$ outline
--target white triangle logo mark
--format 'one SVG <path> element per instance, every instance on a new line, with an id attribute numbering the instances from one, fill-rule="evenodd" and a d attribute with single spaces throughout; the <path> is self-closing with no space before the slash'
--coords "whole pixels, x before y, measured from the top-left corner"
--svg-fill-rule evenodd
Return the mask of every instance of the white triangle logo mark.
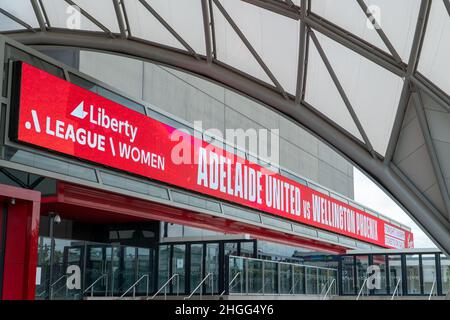
<path id="1" fill-rule="evenodd" d="M 84 109 L 84 101 L 82 101 L 71 113 L 71 115 L 78 118 L 83 119 L 88 115 L 88 112 L 85 112 Z"/>

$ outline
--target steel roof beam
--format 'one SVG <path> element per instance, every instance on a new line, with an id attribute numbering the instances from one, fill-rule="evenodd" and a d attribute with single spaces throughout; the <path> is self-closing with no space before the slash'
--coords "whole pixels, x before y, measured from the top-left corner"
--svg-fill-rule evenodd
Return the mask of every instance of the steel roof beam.
<path id="1" fill-rule="evenodd" d="M 305 25 L 304 19 L 307 14 L 307 0 L 301 0 L 301 15 L 299 35 L 299 45 L 298 64 L 297 75 L 296 94 L 295 99 L 296 103 L 300 103 L 301 100 L 303 100 L 304 92 L 304 82 L 306 75 L 306 58 L 307 50 L 306 52 L 307 32 L 306 23 Z"/>
<path id="2" fill-rule="evenodd" d="M 48 27 L 46 28 L 51 28 L 51 26 L 48 15 L 47 14 L 46 10 L 42 1 L 43 0 L 38 0 L 41 10 L 42 8 L 42 13 L 44 17 L 46 26 Z"/>
<path id="3" fill-rule="evenodd" d="M 389 71 L 401 77 L 404 77 L 406 72 L 406 64 L 398 62 L 391 56 L 380 49 L 370 44 L 329 22 L 311 12 L 305 19 L 307 25 L 351 50 L 359 54 L 369 60 L 379 65 Z"/>
<path id="4" fill-rule="evenodd" d="M 400 134 L 405 112 L 411 96 L 411 78 L 414 76 L 420 56 L 422 46 L 424 40 L 431 3 L 429 0 L 422 0 L 417 23 L 409 60 L 402 90 L 392 130 L 385 156 L 385 164 L 391 162 L 395 152 Z"/>
<path id="5" fill-rule="evenodd" d="M 322 59 L 334 83 L 352 118 L 367 147 L 369 152 L 375 157 L 375 153 L 368 137 L 360 121 L 355 112 L 353 107 L 340 82 L 329 61 L 327 56 L 319 42 L 314 32 L 310 30 L 309 34 L 314 43 L 315 47 L 317 48 L 318 52 Z"/>
<path id="6" fill-rule="evenodd" d="M 113 4 L 116 15 L 119 28 L 120 32 L 121 38 L 126 38 L 126 29 L 124 19 L 121 8 L 120 0 L 113 0 Z"/>
<path id="7" fill-rule="evenodd" d="M 449 15 L 450 17 L 450 0 L 443 0 L 444 2 L 444 4 L 446 8 Z"/>
<path id="8" fill-rule="evenodd" d="M 170 32 L 186 49 L 189 52 L 197 59 L 199 59 L 198 55 L 197 54 L 193 48 L 173 29 L 162 16 L 159 15 L 156 10 L 155 10 L 148 4 L 146 0 L 139 0 L 139 1 L 145 8 L 148 11 Z"/>
<path id="9" fill-rule="evenodd" d="M 114 34 L 105 26 L 101 23 L 95 18 L 82 8 L 71 0 L 64 0 L 66 3 L 73 7 L 74 7 L 78 8 L 80 13 L 86 18 L 102 30 L 111 37 L 114 38 Z"/>
<path id="10" fill-rule="evenodd" d="M 218 0 L 213 0 L 214 3 L 219 10 L 230 25 L 241 40 L 264 71 L 271 80 L 281 94 L 287 99 L 289 99 L 285 91 L 279 82 L 267 66 L 254 48 L 231 17 L 225 9 Z"/>
<path id="11" fill-rule="evenodd" d="M 46 26 L 44 18 L 40 9 L 40 8 L 39 4 L 37 0 L 31 0 L 32 7 L 37 19 L 38 23 L 40 27 L 41 31 L 46 31 Z"/>
<path id="12" fill-rule="evenodd" d="M 202 10 L 203 21 L 204 31 L 205 44 L 207 61 L 209 63 L 213 62 L 212 61 L 212 54 L 211 33 L 211 25 L 209 13 L 208 2 L 207 0 L 201 0 Z"/>
<path id="13" fill-rule="evenodd" d="M 406 73 L 406 65 L 400 61 L 397 61 L 394 56 L 392 56 L 380 49 L 345 30 L 323 18 L 312 12 L 310 12 L 305 18 L 305 23 L 313 29 L 323 34 L 344 46 L 399 76 L 404 77 Z M 301 9 L 296 6 L 292 7 L 282 2 L 274 0 L 242 0 L 275 13 L 297 20 L 301 20 Z"/>
<path id="14" fill-rule="evenodd" d="M 391 54 L 398 63 L 400 63 L 403 61 L 388 38 L 381 27 L 376 19 L 370 11 L 367 6 L 363 0 L 357 0 L 358 3 L 361 8 L 373 26 L 383 42 L 386 46 L 390 52 Z"/>
<path id="15" fill-rule="evenodd" d="M 448 95 L 447 95 L 440 89 L 433 84 L 429 82 L 426 78 L 419 74 L 414 75 L 416 76 L 411 77 L 411 80 L 414 85 L 427 94 L 436 102 L 450 113 L 450 99 Z"/>
<path id="16" fill-rule="evenodd" d="M 214 14 L 212 0 L 208 0 L 209 9 L 209 13 L 211 25 L 211 29 L 212 45 L 212 52 L 214 59 L 217 59 L 217 53 L 216 38 L 215 25 L 214 18 Z"/>
<path id="17" fill-rule="evenodd" d="M 300 18 L 300 8 L 292 3 L 292 4 L 287 3 L 274 0 L 242 0 L 242 1 L 259 7 L 270 11 L 284 16 L 292 19 L 299 20 Z"/>
<path id="18" fill-rule="evenodd" d="M 444 202 L 445 207 L 447 211 L 447 218 L 450 222 L 450 199 L 448 190 L 439 160 L 434 143 L 430 130 L 423 103 L 419 92 L 416 91 L 412 93 L 412 99 L 413 103 L 421 130 L 425 140 L 425 144 L 427 148 L 428 153 L 430 157 L 433 169 L 437 182 L 441 196 Z"/>
<path id="19" fill-rule="evenodd" d="M 33 32 L 35 32 L 37 31 L 33 29 L 33 27 L 24 21 L 20 19 L 14 15 L 10 13 L 2 8 L 0 8 L 0 13 L 7 17 L 8 18 L 24 27 L 29 30 Z"/>

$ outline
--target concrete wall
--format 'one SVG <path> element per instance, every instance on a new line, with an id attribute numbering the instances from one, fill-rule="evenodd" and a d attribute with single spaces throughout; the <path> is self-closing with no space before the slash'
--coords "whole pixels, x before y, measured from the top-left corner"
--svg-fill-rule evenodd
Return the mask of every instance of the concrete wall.
<path id="1" fill-rule="evenodd" d="M 145 101 L 191 123 L 197 120 L 203 121 L 203 129 L 217 128 L 223 131 L 227 128 L 241 128 L 245 130 L 251 128 L 279 129 L 280 166 L 288 169 L 302 176 L 348 197 L 353 198 L 353 167 L 344 159 L 331 149 L 296 124 L 263 106 L 232 91 L 194 76 L 175 70 L 148 63 L 117 56 L 85 51 L 81 51 L 79 59 L 79 70 L 134 97 Z"/>

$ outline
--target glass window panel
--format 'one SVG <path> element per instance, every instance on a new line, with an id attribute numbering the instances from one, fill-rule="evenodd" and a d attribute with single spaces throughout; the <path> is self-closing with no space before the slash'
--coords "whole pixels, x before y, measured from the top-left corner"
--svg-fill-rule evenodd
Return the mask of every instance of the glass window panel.
<path id="1" fill-rule="evenodd" d="M 437 291 L 436 274 L 436 256 L 433 254 L 423 254 L 422 257 L 422 262 L 423 284 L 423 288 L 424 294 L 430 294 L 432 291 L 434 295 Z"/>
<path id="2" fill-rule="evenodd" d="M 186 245 L 173 245 L 172 269 L 172 275 L 177 274 L 178 274 L 179 282 L 179 293 L 184 293 L 185 291 L 185 278 L 186 276 L 185 271 L 186 249 Z M 172 290 L 175 294 L 177 289 L 177 288 L 175 284 Z"/>
<path id="3" fill-rule="evenodd" d="M 388 255 L 389 270 L 390 288 L 390 293 L 393 294 L 397 286 L 397 291 L 398 295 L 402 295 L 403 294 L 402 283 L 401 284 L 402 278 L 402 260 L 400 255 Z"/>
<path id="4" fill-rule="evenodd" d="M 387 294 L 387 279 L 386 260 L 386 256 L 384 255 L 373 255 L 372 257 L 373 261 L 372 265 L 377 266 L 380 268 L 380 286 L 379 288 L 375 288 L 374 291 L 375 295 L 378 295 Z"/>
<path id="5" fill-rule="evenodd" d="M 448 75 L 448 71 L 450 68 L 450 43 L 449 39 L 450 35 L 450 21 L 449 16 L 445 7 L 443 1 L 432 1 L 428 23 L 418 67 L 419 71 L 449 95 L 450 95 L 450 78 Z"/>
<path id="6" fill-rule="evenodd" d="M 406 271 L 407 289 L 407 293 L 410 294 L 414 295 L 421 294 L 420 281 L 419 257 L 419 256 L 420 255 L 416 254 L 414 255 L 406 255 Z"/>
<path id="7" fill-rule="evenodd" d="M 224 256 L 232 255 L 237 256 L 238 254 L 238 243 L 236 242 L 229 242 L 224 244 Z"/>
<path id="8" fill-rule="evenodd" d="M 37 267 L 40 271 L 40 277 L 37 279 L 36 284 L 35 295 L 36 299 L 41 299 L 47 297 L 47 291 L 49 270 L 50 252 L 50 239 L 46 237 L 39 237 L 38 246 L 38 256 Z M 1 263 L 0 268 L 0 272 L 3 265 Z"/>
<path id="9" fill-rule="evenodd" d="M 6 151 L 6 158 L 10 161 L 19 163 L 42 169 L 71 176 L 78 178 L 96 182 L 97 180 L 94 170 L 90 168 L 73 164 L 66 161 L 59 160 L 38 154 L 33 153 L 8 147 Z"/>
<path id="10" fill-rule="evenodd" d="M 99 171 L 102 178 L 102 182 L 106 185 L 112 186 L 151 196 L 166 199 L 168 199 L 168 192 L 166 188 L 161 187 L 154 185 L 127 178 L 113 174 L 108 173 L 104 171 Z"/>
<path id="11" fill-rule="evenodd" d="M 367 269 L 369 265 L 369 263 L 368 256 L 355 256 L 356 266 L 356 287 L 358 294 L 362 287 L 366 278 L 367 278 Z M 365 286 L 363 290 L 364 295 L 366 292 L 367 286 Z"/>
<path id="12" fill-rule="evenodd" d="M 160 245 L 159 248 L 158 270 L 158 290 L 169 278 L 169 268 L 170 250 L 170 246 L 168 245 Z M 165 288 L 163 291 L 164 292 Z"/>
<path id="13" fill-rule="evenodd" d="M 298 266 L 294 266 L 294 281 L 293 294 L 304 294 L 305 292 L 305 282 L 304 284 L 305 276 L 305 267 Z"/>
<path id="14" fill-rule="evenodd" d="M 250 257 L 254 257 L 254 248 L 255 244 L 252 240 L 252 242 L 241 242 L 240 245 L 240 254 L 241 256 Z"/>
<path id="15" fill-rule="evenodd" d="M 133 285 L 136 280 L 136 248 L 134 247 L 125 247 L 124 250 L 124 265 L 122 273 L 121 271 L 122 281 L 122 291 L 124 292 Z"/>
<path id="16" fill-rule="evenodd" d="M 323 295 L 326 291 L 332 280 L 331 279 L 330 271 L 327 269 L 318 269 L 319 283 L 319 288 L 318 286 L 319 292 L 319 293 Z"/>
<path id="17" fill-rule="evenodd" d="M 105 260 L 104 247 L 100 246 L 87 246 L 88 253 L 85 272 L 86 276 L 86 287 L 91 285 L 104 274 L 107 273 Z M 106 289 L 106 283 L 104 279 L 97 282 L 92 288 L 94 294 L 104 293 Z"/>
<path id="18" fill-rule="evenodd" d="M 320 293 L 318 287 L 318 270 L 317 268 L 305 267 L 306 273 L 306 294 L 315 295 L 316 295 Z"/>
<path id="19" fill-rule="evenodd" d="M 442 290 L 442 294 L 447 295 L 450 291 L 450 259 L 445 256 L 446 255 L 442 255 L 440 256 L 441 270 L 441 276 Z"/>
<path id="20" fill-rule="evenodd" d="M 191 244 L 190 253 L 191 257 L 190 258 L 190 290 L 192 291 L 196 288 L 203 278 L 203 244 Z"/>
<path id="21" fill-rule="evenodd" d="M 143 278 L 136 288 L 137 293 L 142 295 L 147 294 L 147 283 L 148 285 L 148 292 L 152 292 L 152 279 L 151 256 L 152 250 L 147 248 L 137 248 L 137 278 L 139 279 L 143 276 L 147 275 L 147 278 Z"/>
<path id="22" fill-rule="evenodd" d="M 260 294 L 263 292 L 263 277 L 262 266 L 263 262 L 259 260 L 246 260 L 246 265 L 247 271 L 246 269 L 247 275 L 248 289 L 247 293 Z M 270 270 L 268 270 L 268 277 L 270 277 Z"/>
<path id="23" fill-rule="evenodd" d="M 274 294 L 278 293 L 278 268 L 277 263 L 273 262 L 264 261 L 264 279 L 263 283 L 264 287 L 263 293 L 270 293 Z"/>
<path id="24" fill-rule="evenodd" d="M 120 294 L 120 290 L 121 282 L 120 284 L 121 270 L 121 251 L 119 246 L 113 246 L 109 256 L 111 270 L 112 274 L 111 279 L 111 289 L 113 294 L 115 295 L 119 295 Z M 106 253 L 108 257 L 108 250 Z"/>
<path id="25" fill-rule="evenodd" d="M 292 270 L 293 266 L 289 264 L 281 264 L 279 265 L 280 271 L 280 294 L 289 294 L 291 293 L 293 289 L 292 285 L 293 277 Z"/>
<path id="26" fill-rule="evenodd" d="M 239 218 L 257 222 L 261 222 L 260 220 L 260 216 L 256 213 L 251 212 L 246 210 L 238 209 L 238 208 L 225 205 L 223 205 L 222 207 L 225 215 L 229 215 L 234 216 Z"/>
<path id="27" fill-rule="evenodd" d="M 167 237 L 182 237 L 183 235 L 183 226 L 178 224 L 169 223 L 165 223 L 167 224 Z"/>
<path id="28" fill-rule="evenodd" d="M 228 288 L 230 293 L 244 293 L 245 285 L 244 277 L 245 275 L 244 264 L 244 260 L 239 257 L 230 257 L 229 262 L 229 276 L 228 281 L 225 285 L 229 286 Z"/>
<path id="29" fill-rule="evenodd" d="M 219 274 L 219 244 L 213 243 L 207 243 L 206 248 L 205 275 L 211 272 L 212 276 L 212 281 L 205 281 L 206 293 L 218 292 Z"/>
<path id="30" fill-rule="evenodd" d="M 341 261 L 342 265 L 342 291 L 344 295 L 347 294 L 353 295 L 355 292 L 355 278 L 354 261 L 354 257 L 352 256 L 343 256 Z"/>

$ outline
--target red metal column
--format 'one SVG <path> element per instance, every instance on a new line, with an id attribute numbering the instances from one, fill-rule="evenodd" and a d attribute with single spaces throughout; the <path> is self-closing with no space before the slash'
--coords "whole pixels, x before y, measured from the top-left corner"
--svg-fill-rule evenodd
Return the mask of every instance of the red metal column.
<path id="1" fill-rule="evenodd" d="M 4 260 L 2 299 L 9 300 L 34 299 L 35 293 L 35 281 L 37 261 L 37 250 L 39 233 L 40 201 L 40 192 L 33 191 L 2 185 L 0 185 L 0 196 L 7 205 L 7 213 L 6 236 Z"/>

